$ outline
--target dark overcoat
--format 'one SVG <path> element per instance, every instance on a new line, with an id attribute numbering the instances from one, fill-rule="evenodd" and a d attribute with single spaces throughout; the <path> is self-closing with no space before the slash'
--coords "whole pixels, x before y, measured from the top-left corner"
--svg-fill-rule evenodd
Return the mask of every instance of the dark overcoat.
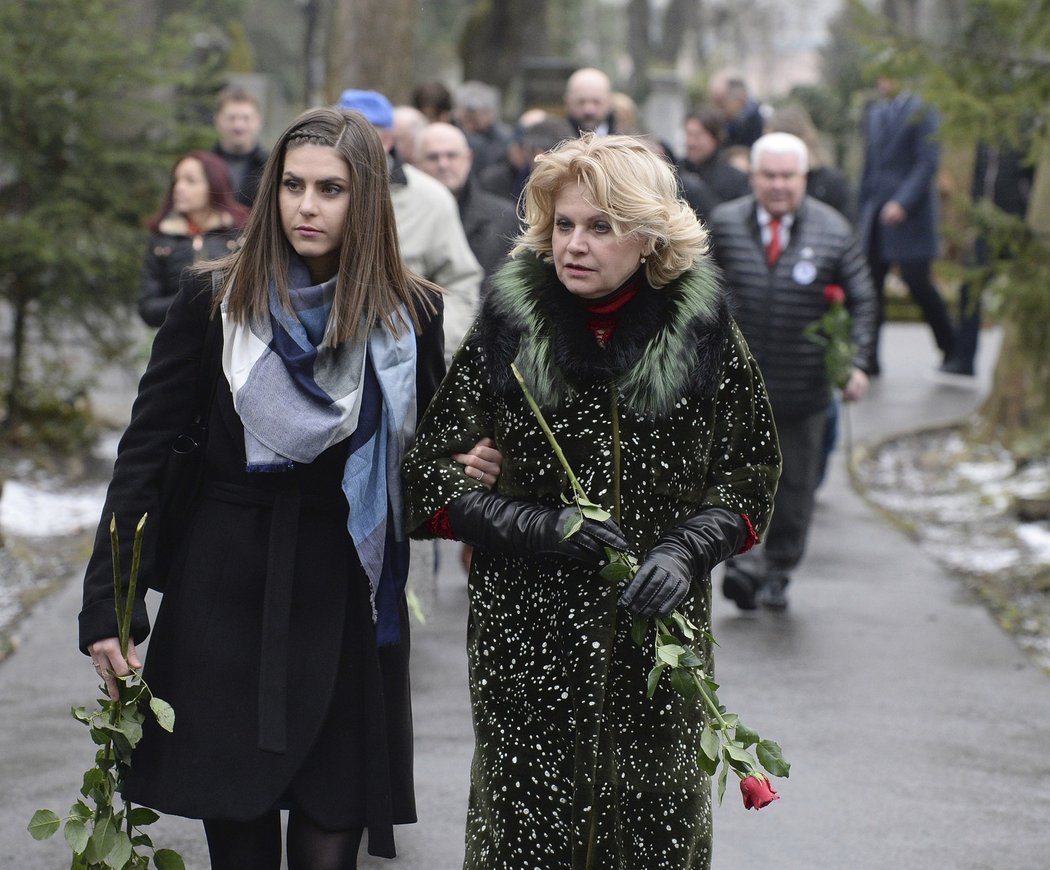
<path id="1" fill-rule="evenodd" d="M 186 270 L 199 260 L 214 260 L 228 255 L 236 249 L 241 230 L 229 225 L 217 225 L 198 235 L 190 233 L 187 221 L 179 215 L 170 215 L 161 222 L 157 232 L 151 234 L 142 266 L 137 309 L 142 319 L 148 326 L 159 327 L 177 293 Z"/>
<path id="2" fill-rule="evenodd" d="M 935 180 L 940 158 L 938 113 L 914 95 L 901 94 L 891 101 L 878 101 L 869 106 L 864 117 L 865 155 L 859 195 L 858 233 L 865 244 L 871 243 L 873 229 L 883 206 L 891 200 L 900 203 L 907 213 L 907 220 L 897 225 L 879 225 L 874 257 L 886 263 L 934 259 L 938 250 L 938 206 Z"/>
<path id="3" fill-rule="evenodd" d="M 761 376 L 730 316 L 709 266 L 699 268 L 661 289 L 644 285 L 621 310 L 618 325 L 607 347 L 597 346 L 578 301 L 555 279 L 554 268 L 526 255 L 499 271 L 473 330 L 460 348 L 404 462 L 408 523 L 422 534 L 431 515 L 478 484 L 457 471 L 450 454 L 468 449 L 481 435 L 493 438 L 505 457 L 497 486 L 500 493 L 557 507 L 571 487 L 509 369 L 516 362 L 589 498 L 614 512 L 635 553 L 644 554 L 666 530 L 711 506 L 744 514 L 758 531 L 767 523 L 781 460 Z M 553 556 L 513 557 L 475 549 L 469 580 L 468 662 L 476 746 L 471 773 L 465 868 L 469 870 L 605 870 L 700 870 L 709 866 L 711 827 L 708 778 L 695 764 L 705 712 L 661 685 L 653 699 L 646 698 L 647 676 L 653 664 L 652 637 L 644 649 L 631 641 L 631 616 L 616 605 L 621 590 L 599 577 L 595 568 Z M 710 624 L 710 576 L 697 576 L 680 610 L 700 626 Z"/>
<path id="4" fill-rule="evenodd" d="M 368 827 L 370 853 L 393 856 L 392 824 L 414 821 L 408 622 L 401 600 L 401 643 L 377 648 L 367 582 L 347 530 L 348 507 L 341 485 L 348 440 L 332 446 L 313 462 L 279 474 L 247 474 L 243 432 L 225 376 L 216 370 L 201 375 L 218 386 L 209 411 L 203 490 L 166 586 L 151 639 L 144 675 L 155 694 L 174 705 L 175 731 L 169 735 L 150 723 L 135 753 L 124 793 L 132 801 L 169 813 L 197 818 L 250 819 L 291 801 L 327 830 Z M 140 514 L 156 511 L 159 483 L 171 442 L 191 418 L 206 330 L 218 328 L 218 320 L 209 321 L 210 282 L 205 276 L 179 293 L 157 337 L 118 455 L 86 577 L 79 646 L 116 635 L 108 534 L 109 516 L 116 511 L 125 547 Z M 441 315 L 427 315 L 417 341 L 417 401 L 424 409 L 444 372 Z M 136 609 L 133 636 L 140 643 L 150 630 L 141 600 Z M 142 571 L 148 583 L 155 569 L 147 559 Z"/>
<path id="5" fill-rule="evenodd" d="M 506 259 L 520 228 L 514 203 L 483 189 L 473 176 L 468 176 L 463 187 L 456 195 L 460 218 L 469 244 L 484 272 L 485 278 L 491 276 Z"/>

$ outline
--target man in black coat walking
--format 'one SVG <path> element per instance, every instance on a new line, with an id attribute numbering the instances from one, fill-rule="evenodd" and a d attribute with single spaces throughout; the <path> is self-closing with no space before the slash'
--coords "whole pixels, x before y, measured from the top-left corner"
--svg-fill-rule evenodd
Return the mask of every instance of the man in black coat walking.
<path id="1" fill-rule="evenodd" d="M 262 116 L 258 100 L 249 90 L 236 87 L 229 87 L 222 90 L 217 98 L 213 122 L 219 139 L 211 150 L 225 161 L 230 172 L 236 200 L 250 208 L 254 201 L 268 153 L 260 144 L 259 139 L 262 122 Z"/>
<path id="2" fill-rule="evenodd" d="M 771 402 L 784 463 L 771 522 L 763 544 L 728 562 L 722 592 L 745 611 L 760 604 L 779 611 L 787 607 L 786 586 L 803 555 L 822 465 L 825 428 L 833 386 L 841 386 L 844 401 L 862 399 L 869 382 L 863 366 L 869 358 L 875 314 L 874 294 L 866 262 L 849 222 L 830 206 L 806 196 L 807 147 L 799 138 L 784 132 L 762 136 L 752 148 L 752 195 L 717 206 L 710 223 L 715 258 L 723 270 L 737 321 L 762 371 Z M 851 368 L 844 384 L 830 384 L 823 348 L 805 333 L 806 328 L 837 304 L 844 304 L 852 318 L 850 337 L 855 347 Z"/>
<path id="3" fill-rule="evenodd" d="M 456 197 L 461 221 L 470 247 L 484 271 L 486 280 L 504 261 L 518 231 L 518 224 L 514 204 L 481 188 L 471 174 L 473 155 L 466 136 L 455 126 L 444 123 L 434 123 L 425 127 L 419 134 L 416 145 L 417 160 L 419 167 L 442 183 Z"/>
<path id="4" fill-rule="evenodd" d="M 870 374 L 879 374 L 878 336 L 884 319 L 883 285 L 890 267 L 895 263 L 911 295 L 920 308 L 946 361 L 953 355 L 955 336 L 950 314 L 932 277 L 931 263 L 938 253 L 939 227 L 936 176 L 940 159 L 938 113 L 914 94 L 902 91 L 898 82 L 883 75 L 877 82 L 880 98 L 867 108 L 864 119 L 865 157 L 859 196 L 859 234 L 866 247 L 878 305 L 874 341 L 868 367 Z"/>

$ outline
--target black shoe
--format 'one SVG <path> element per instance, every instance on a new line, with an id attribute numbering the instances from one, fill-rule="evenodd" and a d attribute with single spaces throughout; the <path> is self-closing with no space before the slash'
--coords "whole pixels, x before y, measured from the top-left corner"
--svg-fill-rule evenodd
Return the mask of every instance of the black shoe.
<path id="1" fill-rule="evenodd" d="M 727 570 L 723 579 L 722 587 L 723 595 L 734 602 L 741 611 L 752 611 L 757 608 L 755 589 L 749 577 L 741 572 Z"/>
<path id="2" fill-rule="evenodd" d="M 973 377 L 975 373 L 972 364 L 957 360 L 948 359 L 940 366 L 938 370 L 941 374 L 968 377 Z"/>
<path id="3" fill-rule="evenodd" d="M 786 578 L 768 581 L 757 593 L 757 601 L 763 608 L 775 611 L 785 611 L 788 607 L 788 599 L 785 591 L 788 584 Z"/>
<path id="4" fill-rule="evenodd" d="M 978 386 L 972 365 L 963 364 L 956 361 L 947 361 L 936 369 L 928 373 L 927 378 L 936 383 L 951 387 L 973 388 Z"/>

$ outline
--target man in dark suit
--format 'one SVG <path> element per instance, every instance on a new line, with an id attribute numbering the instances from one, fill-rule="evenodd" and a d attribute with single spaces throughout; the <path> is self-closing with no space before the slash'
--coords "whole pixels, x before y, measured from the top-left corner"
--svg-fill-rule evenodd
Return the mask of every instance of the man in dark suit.
<path id="1" fill-rule="evenodd" d="M 945 359 L 951 357 L 955 338 L 950 315 L 931 277 L 931 262 L 938 252 L 938 215 L 935 179 L 939 163 L 938 114 L 915 95 L 900 91 L 897 81 L 884 77 L 877 82 L 880 98 L 869 106 L 864 118 L 865 158 L 860 190 L 859 233 L 866 247 L 878 304 L 872 355 L 867 367 L 869 374 L 879 374 L 878 339 L 884 316 L 883 282 L 891 265 L 896 263 L 912 297 L 919 306 Z"/>

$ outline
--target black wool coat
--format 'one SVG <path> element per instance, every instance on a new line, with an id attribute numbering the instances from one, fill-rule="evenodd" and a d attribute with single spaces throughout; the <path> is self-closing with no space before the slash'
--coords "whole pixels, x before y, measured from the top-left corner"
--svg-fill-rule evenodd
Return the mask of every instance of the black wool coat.
<path id="1" fill-rule="evenodd" d="M 490 276 L 504 263 L 520 229 L 514 204 L 482 188 L 473 177 L 468 177 L 463 187 L 456 196 L 461 221 L 471 249 L 482 268 L 486 279 Z"/>
<path id="2" fill-rule="evenodd" d="M 177 293 L 186 270 L 199 260 L 214 260 L 226 256 L 236 249 L 241 230 L 228 225 L 217 225 L 198 235 L 191 234 L 185 219 L 177 215 L 171 215 L 162 221 L 157 232 L 151 234 L 142 267 L 137 310 L 147 326 L 159 327 Z"/>
<path id="3" fill-rule="evenodd" d="M 148 650 L 144 676 L 157 696 L 172 703 L 176 716 L 174 733 L 164 733 L 149 720 L 125 786 L 126 798 L 164 812 L 196 818 L 252 819 L 291 800 L 324 829 L 369 828 L 369 852 L 393 857 L 392 824 L 414 822 L 408 620 L 401 601 L 401 644 L 377 648 L 367 582 L 346 527 L 348 507 L 340 486 L 349 442 L 336 443 L 313 462 L 279 474 L 246 474 L 243 427 L 233 407 L 229 385 L 220 371 L 203 373 L 218 386 L 210 408 L 202 495 L 193 511 L 185 543 L 173 561 Z M 179 293 L 157 337 L 118 455 L 86 577 L 80 624 L 80 647 L 116 634 L 108 533 L 109 515 L 116 512 L 125 548 L 140 514 L 156 509 L 159 483 L 171 442 L 193 416 L 198 368 L 209 322 L 210 278 L 203 276 Z M 437 313 L 425 317 L 417 342 L 417 396 L 420 416 L 444 373 L 440 299 Z M 137 603 L 132 636 L 141 643 L 150 629 L 141 600 Z M 149 583 L 155 567 L 146 560 L 142 578 Z"/>
<path id="4" fill-rule="evenodd" d="M 417 536 L 430 533 L 429 519 L 464 493 L 478 487 L 450 458 L 485 436 L 493 438 L 504 458 L 496 492 L 555 507 L 572 490 L 509 367 L 515 362 L 587 496 L 614 513 L 633 551 L 641 557 L 670 529 L 711 507 L 724 508 L 744 516 L 757 534 L 768 522 L 781 463 L 771 413 L 759 371 L 729 313 L 707 259 L 662 289 L 644 284 L 622 310 L 609 345 L 598 347 L 579 301 L 556 280 L 555 268 L 525 254 L 499 270 L 472 331 L 460 347 L 403 463 L 408 524 Z M 600 578 L 597 568 L 552 555 L 512 556 L 475 548 L 470 573 L 467 648 L 475 744 L 467 818 L 465 870 L 708 870 L 711 853 L 710 784 L 695 762 L 707 713 L 699 703 L 684 702 L 665 684 L 647 698 L 653 646 L 632 641 L 630 616 L 618 604 L 621 588 Z M 710 576 L 697 574 L 679 610 L 704 629 L 710 626 Z"/>

